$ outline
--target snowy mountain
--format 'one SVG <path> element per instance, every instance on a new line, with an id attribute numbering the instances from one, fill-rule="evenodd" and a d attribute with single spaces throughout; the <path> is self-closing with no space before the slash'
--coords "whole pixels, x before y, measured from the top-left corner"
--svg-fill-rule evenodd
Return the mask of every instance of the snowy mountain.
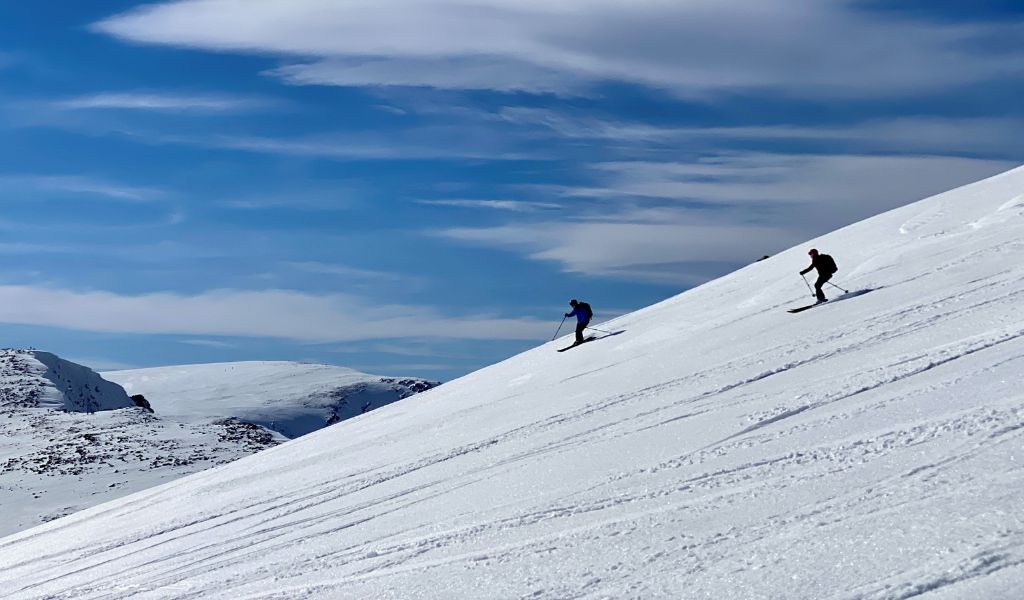
<path id="1" fill-rule="evenodd" d="M 279 362 L 254 362 L 155 368 L 99 375 L 88 368 L 40 351 L 2 350 L 0 354 L 0 510 L 0 536 L 8 534 L 217 465 L 223 464 L 431 387 L 437 384 L 421 380 L 386 378 L 339 367 Z M 139 407 L 125 391 L 143 395 L 150 410 Z"/>
<path id="2" fill-rule="evenodd" d="M 135 404 L 122 387 L 105 379 L 86 367 L 61 359 L 47 352 L 7 349 L 0 351 L 0 515 L 0 535 L 6 535 L 192 473 L 246 456 L 284 440 L 263 428 L 233 419 L 210 420 L 204 423 L 189 423 L 167 418 Z"/>
<path id="3" fill-rule="evenodd" d="M 43 408 L 89 413 L 136 406 L 121 387 L 104 379 L 89 368 L 62 359 L 50 353 L 34 350 L 21 351 L 13 349 L 2 349 L 0 353 L 0 407 Z"/>
<path id="4" fill-rule="evenodd" d="M 102 376 L 121 385 L 130 393 L 143 395 L 161 409 L 160 414 L 184 421 L 208 421 L 230 417 L 265 427 L 289 438 L 300 436 L 434 387 L 439 383 L 415 378 L 380 377 L 337 366 L 292 362 L 251 361 L 178 366 L 109 372 Z"/>
<path id="5" fill-rule="evenodd" d="M 443 386 L 243 459 L 0 540 L 0 584 L 8 597 L 285 598 L 1017 598 L 1024 587 L 1024 394 L 1020 386 L 1024 355 L 1024 168 L 856 224 L 604 325 L 611 334 L 559 355 L 567 339 L 557 340 Z M 837 283 L 854 292 L 796 316 L 785 311 L 811 299 L 798 276 L 812 245 L 837 258 Z"/>

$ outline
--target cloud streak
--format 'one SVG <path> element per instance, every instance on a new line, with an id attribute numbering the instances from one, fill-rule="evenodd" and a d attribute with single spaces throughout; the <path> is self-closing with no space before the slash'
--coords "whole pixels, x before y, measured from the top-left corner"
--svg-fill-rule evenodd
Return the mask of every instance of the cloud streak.
<path id="1" fill-rule="evenodd" d="M 519 126 L 539 127 L 557 138 L 617 143 L 652 149 L 663 147 L 674 150 L 682 145 L 703 144 L 720 144 L 724 142 L 809 142 L 869 152 L 912 152 L 930 154 L 949 152 L 993 153 L 1018 155 L 1024 152 L 1024 144 L 1017 132 L 1024 128 L 1024 119 L 1015 117 L 930 117 L 910 116 L 869 119 L 842 125 L 788 124 L 733 126 L 670 126 L 576 114 L 544 108 L 506 107 L 494 113 L 476 113 L 477 118 L 497 119 Z"/>
<path id="2" fill-rule="evenodd" d="M 432 206 L 493 210 L 511 212 L 534 212 L 548 210 L 556 210 L 563 207 L 558 203 L 514 200 L 459 199 L 442 199 L 440 200 L 416 200 L 417 204 Z"/>
<path id="3" fill-rule="evenodd" d="M 430 128 L 422 130 L 413 130 L 389 137 L 369 135 L 283 137 L 222 135 L 207 135 L 187 136 L 160 134 L 138 135 L 134 137 L 140 141 L 152 144 L 176 144 L 223 150 L 345 161 L 370 160 L 489 160 L 502 161 L 543 160 L 547 157 L 540 154 L 528 154 L 509 151 L 502 147 L 502 143 L 479 140 L 465 140 L 460 144 L 439 144 L 437 139 L 448 139 L 455 135 L 464 136 L 467 132 L 444 128 Z"/>
<path id="4" fill-rule="evenodd" d="M 316 343 L 407 338 L 436 338 L 530 340 L 542 339 L 550 324 L 527 318 L 504 319 L 491 315 L 446 316 L 431 308 L 405 305 L 369 304 L 355 296 L 340 294 L 317 295 L 288 290 L 250 291 L 226 289 L 191 295 L 168 293 L 126 295 L 105 291 L 77 291 L 65 289 L 10 285 L 0 287 L 0 322 L 54 327 L 83 331 L 132 334 L 174 334 L 276 338 Z"/>
<path id="5" fill-rule="evenodd" d="M 41 190 L 103 197 L 112 200 L 131 202 L 148 202 L 163 198 L 168 195 L 166 191 L 158 188 L 137 186 L 102 180 L 84 176 L 76 176 L 0 175 L 0 182 L 13 186 L 25 186 Z"/>
<path id="6" fill-rule="evenodd" d="M 80 96 L 52 103 L 54 107 L 63 110 L 85 110 L 110 109 L 165 112 L 209 113 L 219 114 L 256 111 L 271 108 L 278 103 L 265 99 L 246 98 L 221 95 L 187 95 L 167 93 L 139 92 L 125 92 L 119 93 L 110 92 Z"/>
<path id="7" fill-rule="evenodd" d="M 799 233 L 785 226 L 730 223 L 709 215 L 699 215 L 680 210 L 645 211 L 636 209 L 598 220 L 579 220 L 513 224 L 498 227 L 476 228 L 450 228 L 437 234 L 461 242 L 525 252 L 530 259 L 559 263 L 563 271 L 637 280 L 668 281 L 692 284 L 700 283 L 727 266 L 749 262 L 765 252 L 774 252 L 789 245 Z"/>
<path id="8" fill-rule="evenodd" d="M 598 186 L 553 188 L 548 191 L 566 196 L 591 197 L 613 202 L 620 208 L 596 207 L 570 219 L 513 222 L 499 227 L 451 228 L 433 233 L 453 241 L 525 253 L 529 259 L 556 262 L 564 271 L 619 278 L 697 284 L 736 266 L 773 253 L 830 230 L 931 195 L 1014 167 L 1015 163 L 938 156 L 781 155 L 740 153 L 710 157 L 693 162 L 618 162 L 593 165 Z"/>
<path id="9" fill-rule="evenodd" d="M 397 282 L 411 279 L 411 276 L 388 272 L 358 268 L 336 263 L 326 263 L 314 261 L 294 261 L 282 263 L 288 268 L 307 273 L 337 276 L 345 278 Z"/>
<path id="10" fill-rule="evenodd" d="M 954 25 L 908 18 L 895 19 L 846 0 L 629 0 L 564 0 L 558 3 L 532 0 L 381 0 L 371 3 L 335 0 L 181 0 L 143 6 L 93 24 L 93 29 L 127 41 L 229 52 L 267 53 L 293 57 L 293 62 L 271 71 L 290 83 L 356 86 L 425 86 L 444 89 L 478 89 L 573 94 L 604 81 L 621 81 L 652 86 L 689 96 L 757 89 L 814 97 L 865 97 L 914 94 L 1004 77 L 1020 77 L 1023 49 L 1013 44 L 981 51 L 985 41 L 1019 39 L 1023 27 L 1017 22 Z"/>
<path id="11" fill-rule="evenodd" d="M 1016 167 L 1016 162 L 940 156 L 726 153 L 707 157 L 689 163 L 632 161 L 601 163 L 594 166 L 602 186 L 594 188 L 567 188 L 564 193 L 571 196 L 598 197 L 639 197 L 741 206 L 773 203 L 824 208 L 844 218 L 851 215 L 863 218 L 884 210 Z"/>

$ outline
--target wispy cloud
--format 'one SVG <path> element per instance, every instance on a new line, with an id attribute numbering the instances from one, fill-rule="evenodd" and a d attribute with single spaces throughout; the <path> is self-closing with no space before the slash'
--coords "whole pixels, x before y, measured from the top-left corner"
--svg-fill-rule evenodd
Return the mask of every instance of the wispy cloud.
<path id="1" fill-rule="evenodd" d="M 877 118 L 858 121 L 842 125 L 792 124 L 734 126 L 677 126 L 653 124 L 545 108 L 523 107 L 506 107 L 494 113 L 474 112 L 475 118 L 495 118 L 517 125 L 538 127 L 557 137 L 574 140 L 608 141 L 652 149 L 660 146 L 675 151 L 680 145 L 707 144 L 726 142 L 815 142 L 852 151 L 920 153 L 935 154 L 946 152 L 964 153 L 968 152 L 1018 155 L 1024 151 L 1024 144 L 1017 132 L 1024 128 L 1024 119 L 1016 117 L 956 117 L 920 116 Z"/>
<path id="2" fill-rule="evenodd" d="M 266 154 L 295 156 L 339 160 L 498 160 L 544 160 L 544 154 L 509 151 L 502 141 L 464 139 L 468 133 L 465 129 L 455 130 L 448 128 L 427 128 L 419 130 L 404 131 L 387 136 L 377 134 L 325 136 L 284 137 L 223 135 L 189 136 L 159 134 L 133 135 L 141 142 L 155 144 L 179 144 L 199 147 Z M 440 144 L 437 140 L 453 138 L 463 139 L 460 144 Z"/>
<path id="3" fill-rule="evenodd" d="M 42 190 L 103 197 L 114 200 L 133 202 L 147 202 L 167 197 L 168 191 L 158 188 L 138 186 L 103 180 L 85 176 L 0 175 L 0 182 L 10 186 L 25 186 Z"/>
<path id="4" fill-rule="evenodd" d="M 774 203 L 824 208 L 844 218 L 853 214 L 863 218 L 889 208 L 1012 168 L 1016 162 L 943 156 L 776 154 L 758 153 L 725 153 L 685 163 L 632 161 L 601 163 L 594 166 L 600 186 L 593 188 L 565 188 L 566 195 L 593 197 L 620 197 L 627 196 L 741 206 Z"/>
<path id="5" fill-rule="evenodd" d="M 549 328 L 549 323 L 530 318 L 503 318 L 484 314 L 453 316 L 445 315 L 430 307 L 371 303 L 354 296 L 342 294 L 317 295 L 288 290 L 214 290 L 198 294 L 159 293 L 128 295 L 104 291 L 85 291 L 27 286 L 0 286 L 0 322 L 55 327 L 84 331 L 145 334 L 173 334 L 280 338 L 308 342 L 329 342 L 397 338 L 433 338 L 531 340 L 542 339 Z"/>
<path id="6" fill-rule="evenodd" d="M 230 197 L 216 202 L 217 205 L 227 208 L 245 211 L 255 211 L 284 209 L 315 212 L 351 210 L 362 193 L 358 185 L 341 184 L 330 188 L 319 189 L 315 187 L 276 192 L 271 191 L 236 197 Z"/>
<path id="7" fill-rule="evenodd" d="M 168 93 L 142 92 L 125 92 L 119 93 L 110 92 L 80 96 L 52 103 L 55 108 L 66 110 L 81 110 L 110 109 L 167 112 L 219 113 L 233 113 L 263 110 L 278 106 L 278 102 L 262 98 L 250 98 L 222 95 L 192 95 Z"/>
<path id="8" fill-rule="evenodd" d="M 984 41 L 1020 38 L 1022 26 L 1017 22 L 950 24 L 871 11 L 861 4 L 840 0 L 699 0 L 690 2 L 589 0 L 566 0 L 554 3 L 537 0 L 477 0 L 473 10 L 454 0 L 393 0 L 368 4 L 317 0 L 267 0 L 257 3 L 234 0 L 183 0 L 145 5 L 94 24 L 94 29 L 129 41 L 234 52 L 274 53 L 296 58 L 272 73 L 292 83 L 356 86 L 411 86 L 570 94 L 607 80 L 640 83 L 686 95 L 757 89 L 800 95 L 861 97 L 918 93 L 999 78 L 1020 77 L 1024 63 L 1019 45 L 985 45 Z"/>
<path id="9" fill-rule="evenodd" d="M 664 211 L 659 223 L 625 212 L 601 221 L 557 221 L 486 228 L 452 228 L 438 233 L 453 240 L 525 252 L 530 259 L 559 263 L 564 271 L 629 279 L 699 283 L 729 265 L 749 262 L 756 256 L 786 247 L 799 235 L 794 229 L 781 226 L 730 223 L 705 216 L 700 218 L 686 211 Z"/>
<path id="10" fill-rule="evenodd" d="M 713 156 L 690 163 L 628 162 L 595 164 L 598 186 L 578 188 L 566 187 L 560 190 L 564 195 L 602 198 L 620 205 L 544 222 L 515 222 L 496 227 L 446 229 L 433 233 L 452 240 L 521 252 L 531 259 L 556 262 L 566 271 L 631 279 L 698 283 L 731 267 L 775 252 L 832 229 L 933 194 L 1012 168 L 1015 163 L 939 156 L 779 155 L 749 153 Z"/>
<path id="11" fill-rule="evenodd" d="M 347 278 L 392 281 L 400 281 L 408 278 L 408 276 L 395 273 L 380 271 L 357 268 L 341 264 L 312 261 L 296 261 L 282 263 L 287 267 L 304 272 L 309 273 L 330 275 Z"/>
<path id="12" fill-rule="evenodd" d="M 177 341 L 180 343 L 189 345 L 207 347 L 225 349 L 236 348 L 238 345 L 218 340 L 206 339 L 183 339 Z"/>
<path id="13" fill-rule="evenodd" d="M 460 199 L 442 199 L 440 200 L 417 200 L 416 203 L 424 205 L 493 210 L 515 212 L 534 212 L 544 210 L 556 210 L 563 207 L 557 203 L 515 200 Z"/>

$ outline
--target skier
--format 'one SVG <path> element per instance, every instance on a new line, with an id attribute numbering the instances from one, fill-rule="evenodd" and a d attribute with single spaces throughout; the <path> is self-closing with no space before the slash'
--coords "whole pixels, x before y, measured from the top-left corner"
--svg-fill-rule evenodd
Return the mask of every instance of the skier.
<path id="1" fill-rule="evenodd" d="M 573 298 L 569 303 L 573 310 L 569 313 L 564 314 L 566 318 L 576 316 L 577 320 L 577 326 L 575 332 L 575 346 L 584 342 L 583 333 L 593 316 L 592 310 L 589 304 L 585 302 L 580 302 Z"/>
<path id="2" fill-rule="evenodd" d="M 818 304 L 828 301 L 822 288 L 832 277 L 838 269 L 833 258 L 826 254 L 822 254 L 816 249 L 811 249 L 808 253 L 812 261 L 810 266 L 799 272 L 802 277 L 812 270 L 816 269 L 818 273 L 818 278 L 814 287 Z"/>

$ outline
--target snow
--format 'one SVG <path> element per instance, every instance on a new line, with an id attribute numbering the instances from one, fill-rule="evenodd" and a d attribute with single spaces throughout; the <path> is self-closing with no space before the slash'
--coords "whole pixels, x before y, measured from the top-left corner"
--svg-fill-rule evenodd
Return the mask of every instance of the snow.
<path id="1" fill-rule="evenodd" d="M 300 436 L 428 389 L 439 384 L 415 378 L 381 377 L 338 366 L 282 361 L 249 361 L 178 366 L 107 372 L 103 377 L 120 384 L 131 394 L 143 394 L 164 415 L 184 421 L 206 421 L 232 417 L 268 428 L 290 438 Z"/>
<path id="2" fill-rule="evenodd" d="M 5 407 L 12 403 L 25 404 L 37 407 L 76 412 L 94 412 L 135 406 L 121 387 L 104 379 L 89 368 L 62 359 L 51 353 L 34 350 L 3 349 L 0 353 L 0 383 L 4 390 L 0 403 Z M 32 394 L 21 394 L 20 390 L 33 389 L 37 390 Z"/>
<path id="3" fill-rule="evenodd" d="M 432 390 L 254 455 L 0 540 L 0 586 L 12 598 L 570 598 L 1016 598 L 1024 585 L 1024 444 L 1024 322 L 1019 313 L 1024 290 L 1024 168 L 852 225 L 601 327 L 615 333 L 559 355 L 565 337 Z M 798 275 L 812 245 L 838 258 L 837 283 L 861 294 L 793 316 L 785 311 L 810 299 Z"/>
<path id="4" fill-rule="evenodd" d="M 137 407 L 121 387 L 87 368 L 42 351 L 8 349 L 0 351 L 0 515 L 0 535 L 7 535 L 140 490 L 246 456 L 281 441 L 267 430 L 233 420 L 192 424 L 164 418 Z"/>
<path id="5" fill-rule="evenodd" d="M 87 368 L 42 351 L 0 350 L 0 515 L 0 537 L 127 495 L 252 454 L 288 439 L 285 434 L 300 435 L 437 385 L 423 380 L 380 377 L 339 367 L 283 362 L 249 362 L 155 368 L 104 374 L 123 384 L 130 394 L 143 393 L 156 412 L 152 413 L 137 407 L 124 388 Z"/>

